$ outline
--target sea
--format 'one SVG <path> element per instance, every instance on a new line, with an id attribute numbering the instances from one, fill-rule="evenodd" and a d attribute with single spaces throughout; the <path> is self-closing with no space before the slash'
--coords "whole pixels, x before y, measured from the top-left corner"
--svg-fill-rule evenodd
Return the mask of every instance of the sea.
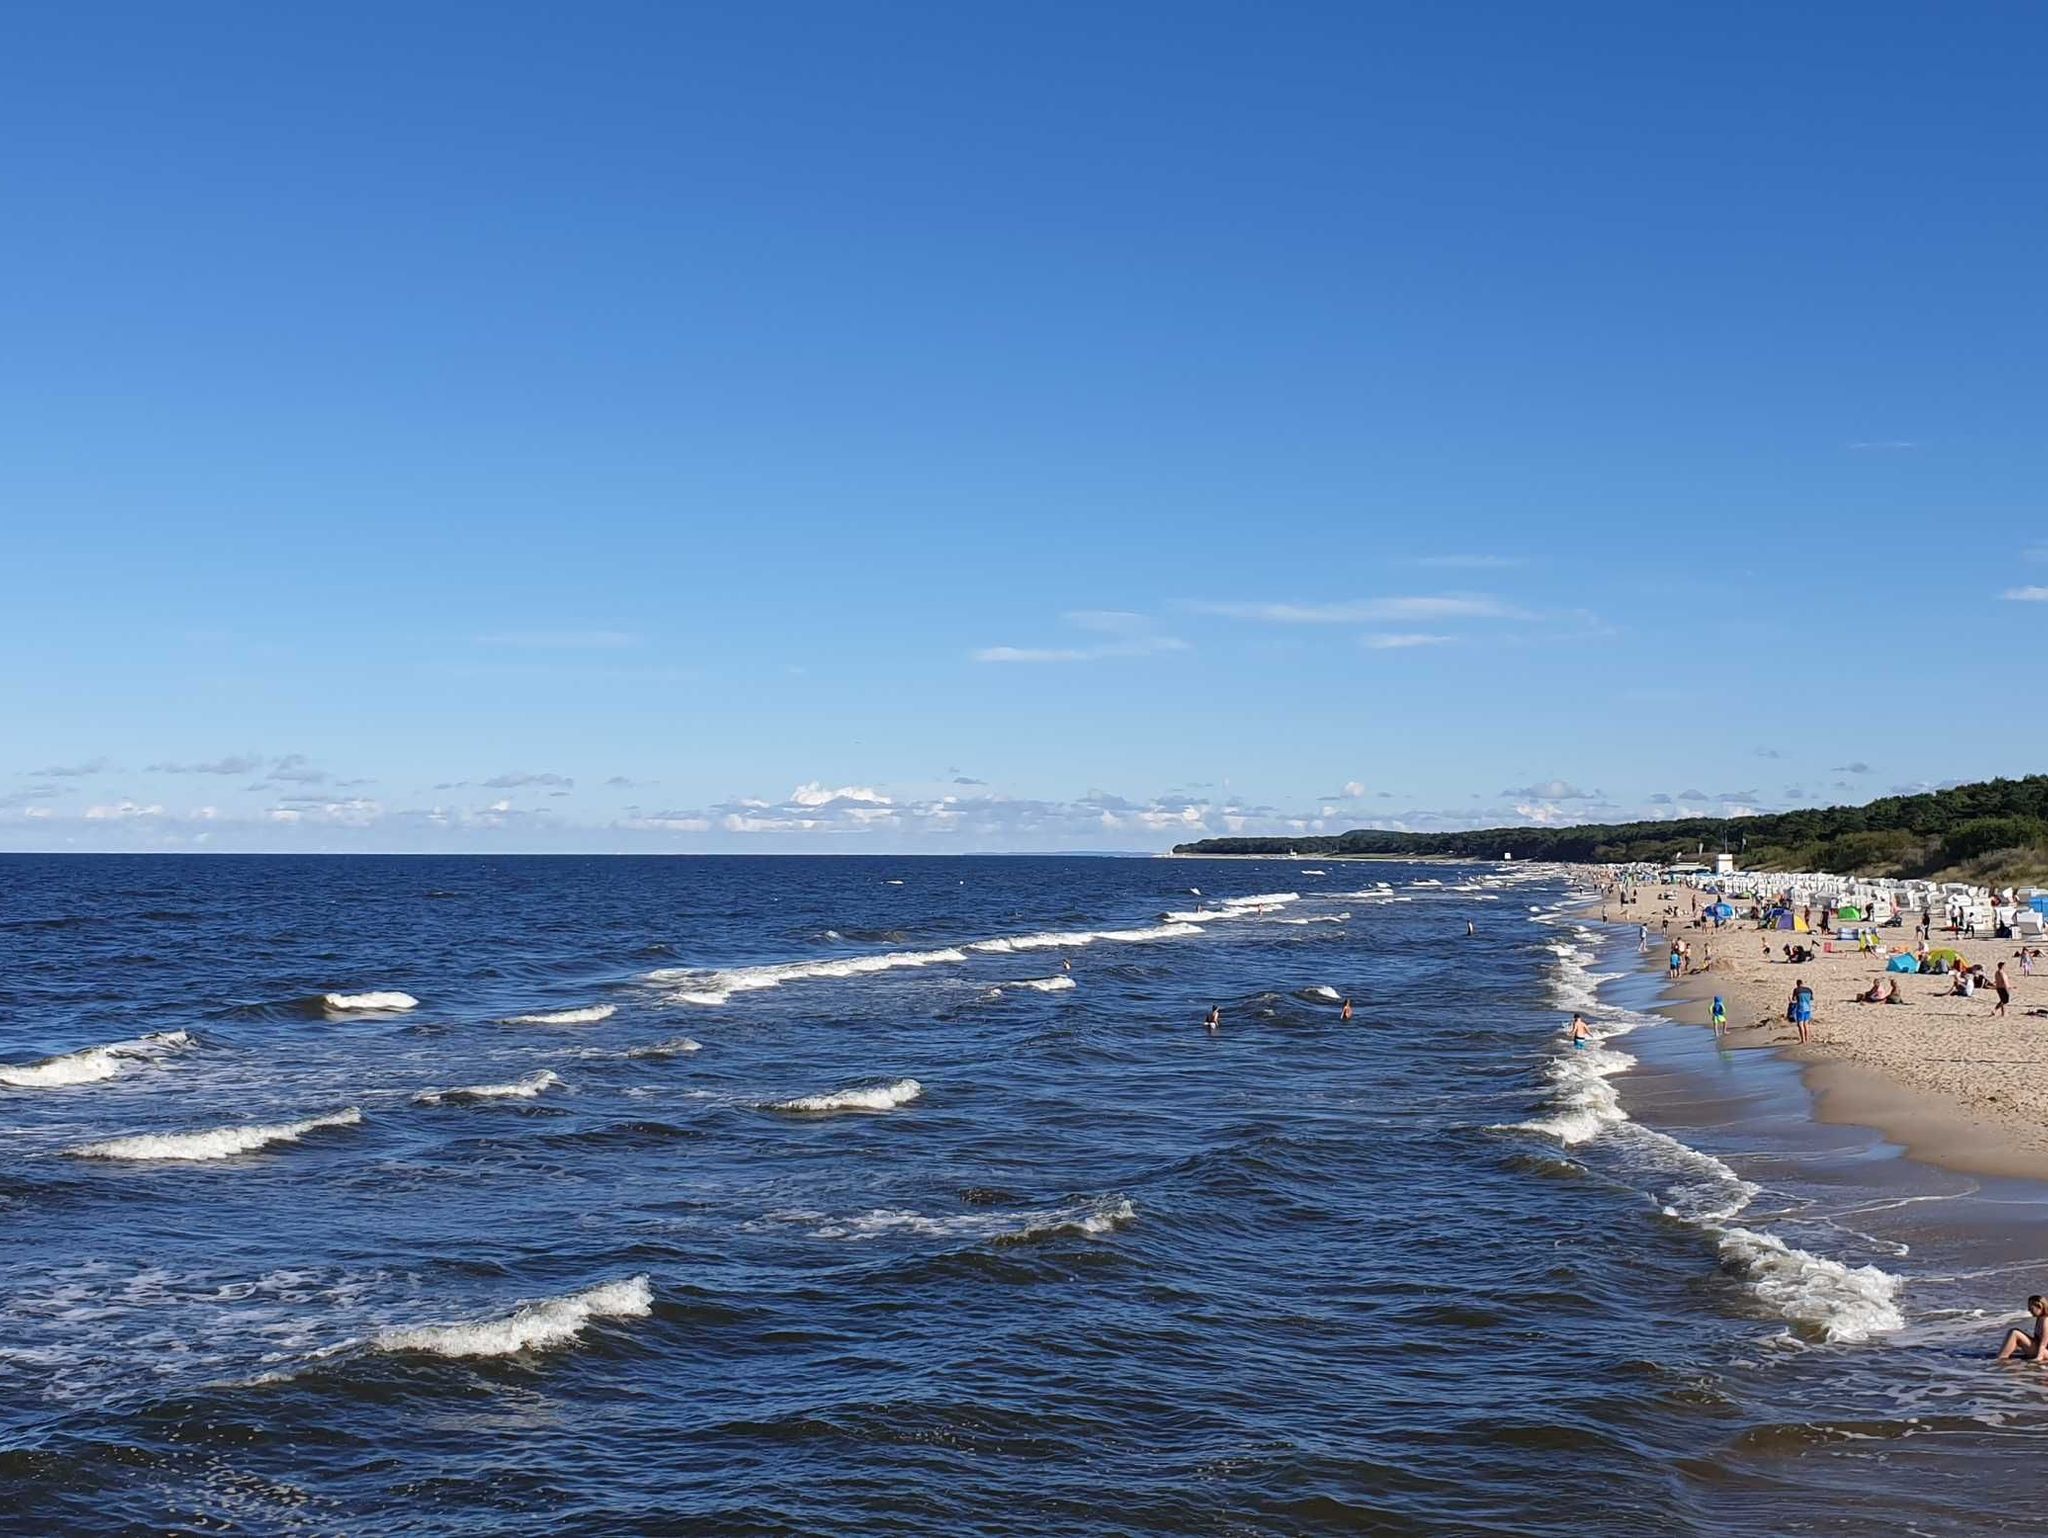
<path id="1" fill-rule="evenodd" d="M 1667 1018 L 1628 932 L 1591 922 L 1567 871 L 1502 864 L 1067 858 L 1 857 L 0 876 L 0 1531 L 9 1534 L 1105 1534 L 1966 1534 L 2037 1530 L 2048 1374 L 1985 1360 L 2043 1277 L 2044 1188 L 1937 1171 L 1864 1130 L 1819 1122 L 1793 1066 Z M 1575 1052 L 1561 1029 L 1578 1009 L 1599 1039 Z"/>

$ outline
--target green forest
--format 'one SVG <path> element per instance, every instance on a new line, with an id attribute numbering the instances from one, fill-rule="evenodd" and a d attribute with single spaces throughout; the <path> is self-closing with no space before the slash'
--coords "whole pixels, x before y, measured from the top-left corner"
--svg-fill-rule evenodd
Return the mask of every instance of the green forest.
<path id="1" fill-rule="evenodd" d="M 1994 779 L 1916 795 L 1887 797 L 1867 803 L 1733 818 L 1702 817 L 1633 823 L 1503 827 L 1457 832 L 1411 833 L 1361 829 L 1339 835 L 1289 838 L 1213 838 L 1176 846 L 1176 854 L 1449 856 L 1595 862 L 1672 861 L 1729 849 L 1743 868 L 1965 880 L 1999 885 L 2048 881 L 2048 774 L 2015 779 Z"/>

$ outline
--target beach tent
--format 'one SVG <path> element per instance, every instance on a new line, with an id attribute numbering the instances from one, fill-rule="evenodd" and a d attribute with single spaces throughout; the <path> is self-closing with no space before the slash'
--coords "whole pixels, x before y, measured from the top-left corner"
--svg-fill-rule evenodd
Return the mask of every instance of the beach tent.
<path id="1" fill-rule="evenodd" d="M 1709 905 L 1707 912 L 1709 916 L 1724 920 L 1733 918 L 1735 910 L 1732 906 L 1724 902 L 1719 902 Z"/>
<path id="2" fill-rule="evenodd" d="M 1926 965 L 1931 968 L 1945 963 L 1949 968 L 1958 968 L 1964 965 L 1964 959 L 1960 953 L 1950 948 L 1930 950 L 1925 959 Z"/>
<path id="3" fill-rule="evenodd" d="M 1851 905 L 1842 907 L 1838 912 L 1838 920 L 1852 922 L 1859 921 L 1865 916 L 1858 906 Z"/>
<path id="4" fill-rule="evenodd" d="M 1887 971 L 1901 973 L 1918 973 L 1919 963 L 1916 957 L 1909 953 L 1902 953 L 1891 957 L 1887 963 Z"/>

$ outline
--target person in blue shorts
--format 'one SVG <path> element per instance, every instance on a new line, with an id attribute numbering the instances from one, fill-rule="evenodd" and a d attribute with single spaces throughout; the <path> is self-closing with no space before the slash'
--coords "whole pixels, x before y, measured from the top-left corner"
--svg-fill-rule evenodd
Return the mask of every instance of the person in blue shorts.
<path id="1" fill-rule="evenodd" d="M 1580 1014 L 1575 1013 L 1568 1027 L 1573 1050 L 1586 1050 L 1590 1044 L 1590 1027 Z"/>
<path id="2" fill-rule="evenodd" d="M 1675 979 L 1680 973 L 1683 965 L 1683 954 L 1679 947 L 1674 943 L 1670 950 L 1668 958 L 1668 965 L 1669 975 Z"/>

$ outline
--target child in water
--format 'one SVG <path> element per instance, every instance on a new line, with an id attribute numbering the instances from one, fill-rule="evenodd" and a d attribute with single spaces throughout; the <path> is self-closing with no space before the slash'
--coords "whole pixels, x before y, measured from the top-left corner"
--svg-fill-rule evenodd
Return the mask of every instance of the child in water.
<path id="1" fill-rule="evenodd" d="M 2042 1361 L 2048 1353 L 2048 1301 L 2038 1294 L 2027 1298 L 2027 1311 L 2033 1321 L 2032 1333 L 2019 1329 L 2010 1330 L 1996 1360 L 2003 1361 L 2016 1359 L 2034 1362 Z"/>

